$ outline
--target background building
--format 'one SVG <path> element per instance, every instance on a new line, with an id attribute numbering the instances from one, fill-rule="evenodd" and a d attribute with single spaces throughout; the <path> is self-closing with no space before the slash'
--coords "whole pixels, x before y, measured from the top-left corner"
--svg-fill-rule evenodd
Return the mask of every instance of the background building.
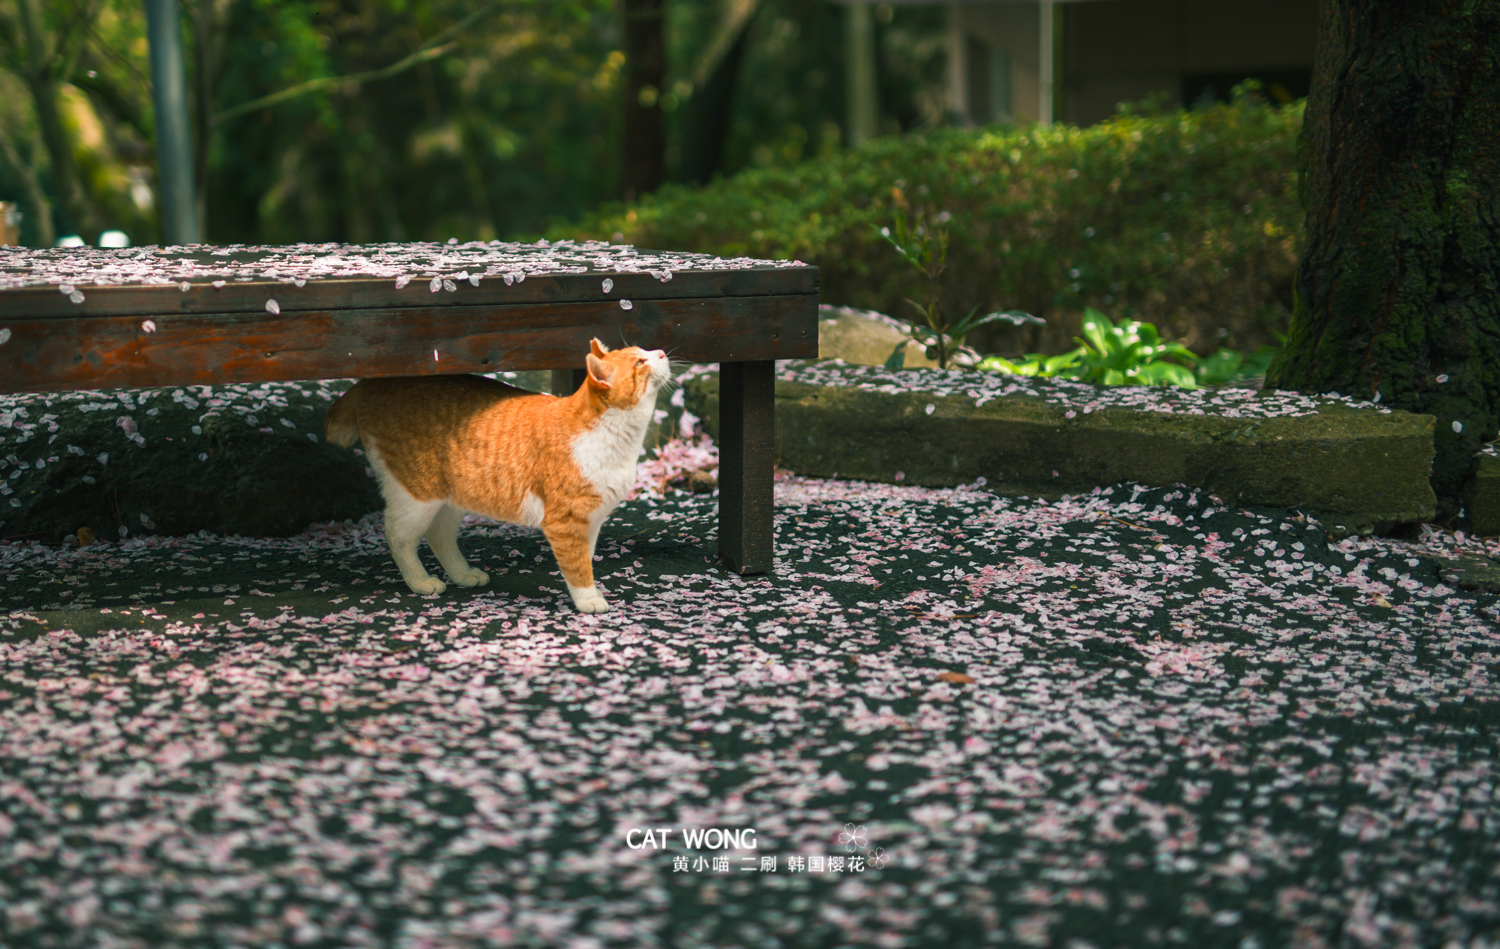
<path id="1" fill-rule="evenodd" d="M 960 123 L 983 124 L 998 121 L 1060 121 L 1086 126 L 1114 114 L 1117 103 L 1157 96 L 1172 107 L 1226 98 L 1234 85 L 1248 78 L 1261 79 L 1273 100 L 1288 101 L 1307 95 L 1316 41 L 1316 0 L 947 0 L 948 98 L 951 113 Z M 871 4 L 846 3 L 850 23 L 849 76 L 851 105 L 873 98 L 859 86 L 874 82 L 873 47 L 860 40 Z M 848 121 L 855 130 L 862 117 L 852 107 Z M 918 5 L 924 0 L 904 0 L 903 5 Z M 853 131 L 854 140 L 869 137 Z"/>

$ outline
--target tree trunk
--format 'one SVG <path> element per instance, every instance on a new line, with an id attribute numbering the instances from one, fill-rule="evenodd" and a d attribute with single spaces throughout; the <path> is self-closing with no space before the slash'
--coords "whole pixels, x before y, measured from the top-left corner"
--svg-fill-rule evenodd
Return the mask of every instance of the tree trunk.
<path id="1" fill-rule="evenodd" d="M 23 212 L 32 221 L 32 236 L 36 247 L 51 247 L 55 242 L 50 203 L 41 184 L 37 159 L 28 164 L 15 147 L 10 131 L 0 127 L 0 156 L 20 183 L 22 191 L 21 201 Z"/>
<path id="2" fill-rule="evenodd" d="M 72 140 L 65 127 L 59 107 L 59 85 L 50 77 L 26 77 L 42 136 L 50 160 L 53 182 L 61 207 L 75 231 L 86 240 L 97 239 L 99 228 L 82 187 L 72 149 Z"/>
<path id="3" fill-rule="evenodd" d="M 227 36 L 228 9 L 232 0 L 198 0 L 187 4 L 193 29 L 192 62 L 192 77 L 194 92 L 190 100 L 192 111 L 191 146 L 194 191 L 193 203 L 200 239 L 209 242 L 207 223 L 209 160 L 214 130 L 215 91 L 221 70 L 223 49 Z"/>
<path id="4" fill-rule="evenodd" d="M 624 0 L 624 30 L 626 63 L 623 188 L 626 201 L 634 200 L 655 190 L 663 181 L 665 146 L 663 117 L 659 102 L 665 75 L 665 58 L 663 36 L 663 0 Z"/>
<path id="5" fill-rule="evenodd" d="M 1440 516 L 1454 516 L 1477 449 L 1500 430 L 1500 108 L 1500 4 L 1454 4 L 1445 0 L 1321 0 L 1319 39 L 1299 158 L 1308 243 L 1298 269 L 1295 311 L 1287 344 L 1268 372 L 1267 386 L 1311 393 L 1334 391 L 1437 417 L 1433 486 L 1440 500 Z"/>
<path id="6" fill-rule="evenodd" d="M 60 83 L 69 77 L 57 75 L 58 58 L 49 46 L 46 26 L 37 0 L 22 0 L 19 8 L 26 62 L 23 79 L 32 97 L 34 109 L 51 165 L 53 184 L 63 211 L 79 234 L 96 240 L 100 227 L 93 206 L 82 184 L 72 150 L 72 139 L 65 126 L 60 109 Z"/>
<path id="7" fill-rule="evenodd" d="M 747 17 L 726 52 L 692 100 L 690 122 L 685 132 L 682 179 L 696 183 L 707 183 L 720 168 L 725 144 L 728 136 L 739 66 L 747 47 L 750 34 L 750 22 Z"/>

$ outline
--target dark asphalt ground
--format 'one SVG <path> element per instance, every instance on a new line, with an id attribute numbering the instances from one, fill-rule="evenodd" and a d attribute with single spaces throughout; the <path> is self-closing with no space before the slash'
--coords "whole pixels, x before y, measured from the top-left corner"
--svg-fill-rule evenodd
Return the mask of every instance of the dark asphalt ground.
<path id="1" fill-rule="evenodd" d="M 404 590 L 373 518 L 284 540 L 145 538 L 75 550 L 0 544 L 0 942 L 7 946 L 1072 946 L 1492 946 L 1500 925 L 1500 802 L 1496 802 L 1498 597 L 1448 585 L 1440 570 L 1458 547 L 1480 554 L 1483 543 L 1428 531 L 1411 540 L 1350 539 L 1338 544 L 1295 512 L 1231 510 L 1200 492 L 1122 487 L 1058 502 L 792 478 L 778 484 L 778 571 L 769 577 L 733 577 L 715 565 L 715 498 L 680 494 L 627 502 L 605 528 L 599 570 L 617 611 L 589 618 L 572 612 L 539 534 L 488 524 L 465 529 L 472 561 L 492 573 L 491 587 L 420 598 Z M 729 831 L 714 835 L 690 845 L 683 829 Z"/>

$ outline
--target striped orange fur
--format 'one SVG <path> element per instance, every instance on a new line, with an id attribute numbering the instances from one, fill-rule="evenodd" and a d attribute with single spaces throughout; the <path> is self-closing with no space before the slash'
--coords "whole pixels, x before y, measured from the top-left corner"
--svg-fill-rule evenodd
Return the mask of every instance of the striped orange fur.
<path id="1" fill-rule="evenodd" d="M 457 531 L 464 513 L 473 512 L 498 520 L 543 529 L 578 610 L 592 614 L 610 609 L 593 578 L 593 553 L 600 526 L 635 481 L 635 468 L 660 387 L 671 377 L 665 353 L 632 347 L 609 352 L 596 338 L 586 359 L 587 379 L 573 395 L 564 397 L 534 394 L 483 377 L 463 375 L 369 379 L 360 381 L 331 406 L 324 428 L 329 442 L 345 446 L 361 441 L 385 496 L 386 541 L 405 581 L 415 593 L 442 593 L 447 585 L 424 571 L 416 551 L 423 535 L 451 581 L 463 586 L 484 585 L 489 575 L 469 565 L 457 547 Z"/>

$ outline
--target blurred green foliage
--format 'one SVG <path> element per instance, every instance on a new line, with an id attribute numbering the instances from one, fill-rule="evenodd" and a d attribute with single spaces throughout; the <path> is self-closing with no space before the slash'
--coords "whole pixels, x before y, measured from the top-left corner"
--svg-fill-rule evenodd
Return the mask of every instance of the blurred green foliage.
<path id="1" fill-rule="evenodd" d="M 624 52 L 618 0 L 180 0 L 205 234 L 211 242 L 356 241 L 461 238 L 534 238 L 553 221 L 575 219 L 619 194 Z M 27 209 L 22 242 L 120 227 L 139 244 L 157 240 L 152 103 L 143 7 L 140 0 L 0 0 L 0 200 L 20 200 Z M 748 9 L 749 19 L 716 170 L 775 166 L 839 150 L 843 117 L 842 11 L 836 4 L 776 0 L 666 0 L 668 76 L 661 98 L 666 120 L 668 177 L 686 178 L 684 153 L 697 127 L 702 59 L 734 7 Z M 877 20 L 883 128 L 900 132 L 941 122 L 942 9 L 881 7 Z M 39 97 L 58 104 L 68 135 L 61 155 L 42 139 L 37 118 Z M 360 79 L 426 50 L 428 57 L 387 77 Z M 232 112 L 262 98 L 300 88 L 303 93 L 242 114 Z M 485 15 L 433 49 L 432 41 L 477 12 Z M 60 200 L 59 169 L 83 197 Z M 42 13 L 34 32 L 25 13 L 33 7 Z"/>
<path id="2" fill-rule="evenodd" d="M 900 315 L 907 299 L 926 299 L 925 278 L 899 261 L 878 230 L 902 215 L 948 216 L 950 242 L 940 295 L 957 312 L 1019 309 L 1046 318 L 1044 327 L 992 323 L 976 332 L 975 346 L 989 352 L 1061 351 L 1081 332 L 1084 309 L 1091 306 L 1160 327 L 1163 335 L 1200 350 L 1222 345 L 1247 350 L 1272 342 L 1289 320 L 1302 224 L 1296 189 L 1295 142 L 1302 123 L 1302 102 L 1277 109 L 1243 88 L 1232 102 L 1194 111 L 1129 110 L 1093 127 L 1039 126 L 947 129 L 880 140 L 783 168 L 752 169 L 704 188 L 667 187 L 631 206 L 612 205 L 571 225 L 553 226 L 549 236 L 610 239 L 651 248 L 692 249 L 734 256 L 800 259 L 821 267 L 823 301 Z"/>
<path id="3" fill-rule="evenodd" d="M 21 223 L 22 243 L 49 243 L 57 235 L 80 231 L 90 224 L 140 231 L 156 227 L 148 199 L 141 201 L 146 165 L 154 159 L 151 141 L 147 53 L 141 4 L 127 0 L 3 0 L 0 4 L 0 200 L 17 201 L 26 213 Z M 68 160 L 60 175 L 50 152 L 63 148 Z M 60 185 L 71 184 L 72 202 L 59 200 Z M 49 123 L 55 133 L 50 142 L 43 130 Z"/>
<path id="4" fill-rule="evenodd" d="M 843 145 L 845 9 L 837 3 L 800 0 L 759 0 L 733 103 L 721 172 L 727 176 L 745 168 L 785 166 L 810 157 L 835 154 Z M 878 96 L 881 132 L 892 134 L 933 127 L 945 121 L 945 12 L 941 5 L 898 7 L 882 4 L 876 10 Z M 676 82 L 686 79 L 718 16 L 715 2 L 668 2 L 670 59 Z M 693 115 L 689 108 L 668 116 L 668 166 L 677 169 Z"/>
<path id="5" fill-rule="evenodd" d="M 570 0 L 563 2 L 504 4 L 458 37 L 453 52 L 385 79 L 347 85 L 225 120 L 213 129 L 208 160 L 206 221 L 213 241 L 361 241 L 473 237 L 490 239 L 563 210 L 582 211 L 613 194 L 616 184 L 618 78 L 622 64 L 611 0 Z M 352 2 L 242 0 L 230 3 L 221 73 L 213 84 L 214 103 L 220 110 L 310 79 L 356 74 L 395 63 L 474 10 L 477 4 L 367 0 Z"/>

